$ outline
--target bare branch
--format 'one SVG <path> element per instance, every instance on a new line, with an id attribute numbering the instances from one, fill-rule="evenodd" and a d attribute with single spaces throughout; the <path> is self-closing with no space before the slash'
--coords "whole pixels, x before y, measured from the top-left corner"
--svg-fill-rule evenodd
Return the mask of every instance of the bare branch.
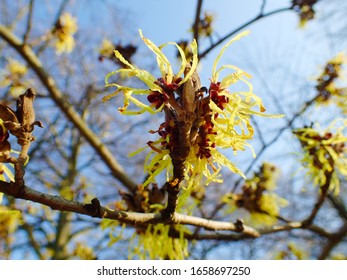
<path id="1" fill-rule="evenodd" d="M 32 227 L 26 222 L 24 222 L 21 226 L 28 236 L 29 242 L 29 243 L 33 249 L 36 254 L 41 260 L 45 258 L 44 257 L 41 251 L 41 246 L 37 240 L 35 240 L 34 231 Z"/>
<path id="2" fill-rule="evenodd" d="M 199 25 L 200 17 L 202 6 L 202 4 L 203 0 L 198 0 L 197 3 L 197 5 L 195 19 L 193 27 L 193 34 L 194 38 L 198 44 L 199 40 Z"/>
<path id="3" fill-rule="evenodd" d="M 329 188 L 331 182 L 332 174 L 331 172 L 325 172 L 326 174 L 326 182 L 320 189 L 320 194 L 318 199 L 314 206 L 310 215 L 307 219 L 303 221 L 303 225 L 306 226 L 312 224 L 313 221 L 317 215 L 325 200 L 326 199 Z"/>
<path id="4" fill-rule="evenodd" d="M 68 200 L 62 197 L 48 194 L 40 192 L 26 186 L 20 188 L 14 184 L 0 181 L 0 191 L 10 196 L 39 203 L 48 206 L 54 210 L 64 211 L 76 213 L 98 218 L 116 220 L 132 225 L 166 223 L 167 221 L 161 214 L 129 212 L 114 210 L 101 206 L 99 201 L 97 199 L 93 199 L 91 204 L 84 204 L 76 201 Z M 190 225 L 198 227 L 202 227 L 209 230 L 222 230 L 233 231 L 253 237 L 259 237 L 259 233 L 254 229 L 245 225 L 240 221 L 233 223 L 216 221 L 175 213 L 173 218 L 170 223 Z"/>
<path id="5" fill-rule="evenodd" d="M 324 247 L 321 253 L 318 258 L 319 260 L 323 260 L 327 258 L 335 246 L 340 243 L 343 238 L 346 237 L 347 233 L 347 223 L 345 223 L 341 228 L 327 243 Z"/>
<path id="6" fill-rule="evenodd" d="M 265 228 L 259 231 L 261 235 L 266 235 L 278 232 L 289 231 L 294 230 L 301 229 L 305 230 L 306 229 L 311 231 L 319 235 L 328 239 L 332 238 L 333 234 L 328 232 L 321 228 L 315 225 L 305 225 L 301 222 L 289 222 L 283 225 L 275 225 L 271 227 L 267 228 Z"/>
<path id="7" fill-rule="evenodd" d="M 264 10 L 267 2 L 267 0 L 262 0 L 262 5 L 261 6 L 259 15 L 263 15 L 264 14 Z"/>
<path id="8" fill-rule="evenodd" d="M 192 225 L 210 230 L 226 230 L 238 232 L 243 233 L 249 236 L 254 237 L 258 237 L 260 236 L 258 232 L 254 229 L 245 225 L 239 220 L 238 221 L 234 223 L 217 221 L 195 217 L 179 214 L 176 213 L 174 218 L 173 220 L 175 223 L 182 224 Z"/>

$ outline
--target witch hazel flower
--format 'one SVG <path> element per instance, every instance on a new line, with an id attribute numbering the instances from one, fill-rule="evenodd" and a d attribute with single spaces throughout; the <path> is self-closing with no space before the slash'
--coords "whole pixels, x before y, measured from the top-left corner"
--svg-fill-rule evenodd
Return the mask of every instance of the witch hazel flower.
<path id="1" fill-rule="evenodd" d="M 116 49 L 115 56 L 127 67 L 110 73 L 106 76 L 105 80 L 107 87 L 116 87 L 116 91 L 104 98 L 104 102 L 121 93 L 124 97 L 124 106 L 118 109 L 122 114 L 131 115 L 147 112 L 152 114 L 164 113 L 163 123 L 156 129 L 149 132 L 160 137 L 155 141 L 149 141 L 146 146 L 130 155 L 134 155 L 148 148 L 150 152 L 145 159 L 145 172 L 149 175 L 144 185 L 155 182 L 158 175 L 165 171 L 168 181 L 186 182 L 186 187 L 223 181 L 219 173 L 224 165 L 231 171 L 245 177 L 241 170 L 227 157 L 221 153 L 221 149 L 231 148 L 235 155 L 239 151 L 251 146 L 247 141 L 252 139 L 254 131 L 250 121 L 252 115 L 264 116 L 265 109 L 260 98 L 254 94 L 252 86 L 247 79 L 252 78 L 249 74 L 235 66 L 229 65 L 217 66 L 222 55 L 231 44 L 249 33 L 245 31 L 231 39 L 222 49 L 214 62 L 209 87 L 202 86 L 200 79 L 196 71 L 198 63 L 198 48 L 195 39 L 189 46 L 193 57 L 189 62 L 184 51 L 177 43 L 170 42 L 158 47 L 151 41 L 143 36 L 140 29 L 140 36 L 149 49 L 155 54 L 161 77 L 157 78 L 147 71 L 138 68 L 128 62 Z M 116 83 L 109 82 L 110 77 L 118 74 L 135 77 L 145 83 L 146 88 L 134 88 Z M 171 65 L 162 50 L 169 45 L 175 46 L 180 54 L 181 64 L 177 73 L 173 72 Z M 244 82 L 249 90 L 242 92 L 231 92 L 228 88 L 237 82 Z M 147 104 L 137 98 L 136 95 L 147 95 Z M 231 71 L 224 78 L 220 79 L 220 75 L 223 70 Z M 129 110 L 129 104 L 135 105 L 139 110 Z"/>
<path id="2" fill-rule="evenodd" d="M 347 138 L 346 134 L 347 122 L 345 119 L 336 119 L 325 129 L 308 127 L 300 128 L 293 130 L 294 135 L 299 139 L 303 150 L 303 155 L 300 161 L 305 169 L 307 176 L 312 183 L 320 187 L 334 191 L 338 194 L 340 187 L 340 178 L 347 178 L 347 151 L 346 146 Z"/>

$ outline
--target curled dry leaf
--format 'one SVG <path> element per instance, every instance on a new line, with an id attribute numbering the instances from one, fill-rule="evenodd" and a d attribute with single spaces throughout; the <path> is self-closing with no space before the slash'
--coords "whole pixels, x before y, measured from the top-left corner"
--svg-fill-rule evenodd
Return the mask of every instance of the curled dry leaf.
<path id="1" fill-rule="evenodd" d="M 41 122 L 35 120 L 35 113 L 33 105 L 33 102 L 35 98 L 35 92 L 29 88 L 24 94 L 20 95 L 17 101 L 17 108 L 16 112 L 9 107 L 3 104 L 0 104 L 0 117 L 2 120 L 5 128 L 12 134 L 17 137 L 18 143 L 23 146 L 26 143 L 32 141 L 36 139 L 31 135 L 35 125 L 43 127 Z"/>

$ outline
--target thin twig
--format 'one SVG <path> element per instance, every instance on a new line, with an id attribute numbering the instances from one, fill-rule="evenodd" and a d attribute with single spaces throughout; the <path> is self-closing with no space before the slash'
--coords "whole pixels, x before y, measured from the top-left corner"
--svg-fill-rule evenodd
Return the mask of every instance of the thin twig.
<path id="1" fill-rule="evenodd" d="M 329 193 L 327 196 L 327 197 L 329 200 L 333 205 L 337 211 L 341 218 L 343 218 L 347 223 L 347 209 L 345 204 L 341 197 L 337 196 L 334 195 Z"/>
<path id="2" fill-rule="evenodd" d="M 197 2 L 197 6 L 196 10 L 195 19 L 193 27 L 193 34 L 194 38 L 198 44 L 199 40 L 199 27 L 200 17 L 202 6 L 202 4 L 203 0 L 198 0 Z M 198 45 L 199 47 L 199 44 Z"/>
<path id="3" fill-rule="evenodd" d="M 262 5 L 261 6 L 259 15 L 263 15 L 264 13 L 265 8 L 267 1 L 268 0 L 262 0 Z"/>
<path id="4" fill-rule="evenodd" d="M 49 30 L 47 34 L 42 37 L 42 38 L 44 41 L 43 45 L 39 47 L 36 53 L 38 55 L 42 53 L 49 44 L 51 39 L 52 39 L 52 31 L 57 23 L 58 23 L 59 19 L 64 11 L 69 1 L 70 0 L 63 0 L 60 5 L 57 13 L 52 23 L 52 27 Z"/>
<path id="5" fill-rule="evenodd" d="M 326 180 L 325 184 L 322 187 L 321 185 L 319 197 L 313 208 L 309 217 L 303 221 L 303 224 L 304 226 L 311 225 L 316 216 L 317 216 L 318 212 L 322 206 L 327 196 L 331 181 L 332 177 L 332 173 L 330 172 L 325 172 Z"/>
<path id="6" fill-rule="evenodd" d="M 255 118 L 254 119 L 252 115 L 251 120 L 252 118 L 252 122 L 254 125 L 255 130 L 256 128 L 256 132 L 262 145 L 263 146 L 267 145 L 266 144 L 265 140 L 263 136 L 262 131 L 259 126 Z"/>
<path id="7" fill-rule="evenodd" d="M 27 21 L 27 25 L 26 30 L 23 37 L 23 43 L 24 45 L 27 44 L 29 36 L 30 36 L 30 32 L 32 27 L 32 23 L 33 9 L 34 0 L 30 0 L 29 5 L 29 9 Z"/>
<path id="8" fill-rule="evenodd" d="M 33 227 L 26 222 L 25 222 L 21 224 L 20 228 L 22 228 L 26 233 L 28 237 L 29 241 L 29 243 L 36 254 L 39 258 L 39 259 L 43 260 L 44 258 L 44 257 L 41 251 L 42 247 L 40 243 L 36 240 L 34 235 L 34 231 Z M 21 249 L 23 248 L 22 246 Z"/>
<path id="9" fill-rule="evenodd" d="M 52 23 L 52 27 L 53 25 L 54 27 L 59 20 L 66 7 L 69 3 L 70 0 L 62 0 L 61 4 L 60 5 L 56 15 Z"/>
<path id="10" fill-rule="evenodd" d="M 290 7 L 282 8 L 263 14 L 260 14 L 255 17 L 247 22 L 238 27 L 226 35 L 209 47 L 206 50 L 199 54 L 199 59 L 202 59 L 216 47 L 221 44 L 226 40 L 241 30 L 259 20 L 270 16 L 276 14 L 292 10 L 292 9 L 291 5 Z"/>

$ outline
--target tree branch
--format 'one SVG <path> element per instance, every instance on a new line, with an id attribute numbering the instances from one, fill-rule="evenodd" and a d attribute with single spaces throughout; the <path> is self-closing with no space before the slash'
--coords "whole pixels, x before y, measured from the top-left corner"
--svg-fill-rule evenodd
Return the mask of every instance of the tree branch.
<path id="1" fill-rule="evenodd" d="M 347 221 L 347 209 L 345 204 L 341 197 L 337 196 L 332 195 L 334 194 L 328 194 L 327 197 L 332 204 L 335 208 L 340 216 L 342 218 Z"/>
<path id="2" fill-rule="evenodd" d="M 332 173 L 326 171 L 326 181 L 324 185 L 320 187 L 320 194 L 318 199 L 313 208 L 311 213 L 309 217 L 303 221 L 303 225 L 306 226 L 311 225 L 313 221 L 317 215 L 325 200 L 328 193 L 328 192 L 332 177 Z"/>
<path id="3" fill-rule="evenodd" d="M 27 44 L 29 36 L 30 36 L 30 32 L 32 27 L 32 22 L 33 8 L 34 0 L 30 0 L 29 5 L 29 9 L 27 21 L 27 25 L 26 30 L 23 37 L 23 43 L 24 45 Z"/>
<path id="4" fill-rule="evenodd" d="M 26 186 L 20 188 L 13 183 L 9 183 L 0 181 L 0 191 L 10 196 L 17 198 L 31 201 L 48 206 L 53 210 L 66 211 L 86 215 L 94 218 L 117 220 L 129 224 L 135 225 L 144 224 L 148 224 L 167 223 L 167 221 L 161 214 L 129 212 L 114 210 L 101 206 L 99 201 L 95 198 L 90 204 L 85 204 L 75 201 L 66 199 L 62 197 L 48 194 L 40 192 Z M 216 221 L 175 213 L 171 223 L 189 225 L 198 227 L 202 227 L 209 230 L 218 230 L 238 232 L 254 238 L 260 236 L 258 232 L 254 229 L 245 225 L 240 221 L 233 223 Z"/>
<path id="5" fill-rule="evenodd" d="M 318 258 L 319 260 L 323 260 L 327 258 L 331 252 L 334 247 L 340 243 L 343 238 L 347 235 L 347 223 L 345 223 L 341 228 L 327 243 L 324 247 L 321 253 Z"/>
<path id="6" fill-rule="evenodd" d="M 199 25 L 200 17 L 202 6 L 202 4 L 203 0 L 198 0 L 197 3 L 197 5 L 195 19 L 193 27 L 193 35 L 199 47 Z"/>
<path id="7" fill-rule="evenodd" d="M 0 25 L 0 36 L 16 50 L 26 61 L 37 75 L 44 86 L 45 86 L 53 100 L 66 116 L 74 125 L 94 149 L 110 170 L 115 178 L 116 178 L 126 187 L 131 191 L 136 189 L 136 183 L 134 182 L 128 177 L 123 169 L 114 157 L 111 152 L 102 142 L 97 135 L 95 135 L 75 110 L 69 103 L 57 86 L 52 76 L 49 75 L 43 67 L 39 59 L 28 45 L 23 45 L 19 38 L 14 35 L 9 29 L 2 25 Z"/>
<path id="8" fill-rule="evenodd" d="M 261 6 L 260 13 L 258 14 L 263 15 L 264 13 L 264 12 L 267 0 L 262 0 L 262 5 Z"/>
<path id="9" fill-rule="evenodd" d="M 300 229 L 304 230 L 306 229 L 311 231 L 317 234 L 322 237 L 324 237 L 328 239 L 332 238 L 333 234 L 328 232 L 321 228 L 317 226 L 313 225 L 305 225 L 301 222 L 289 222 L 283 225 L 275 225 L 271 227 L 267 228 L 265 228 L 259 231 L 261 235 L 265 235 L 279 232 L 295 230 Z"/>

